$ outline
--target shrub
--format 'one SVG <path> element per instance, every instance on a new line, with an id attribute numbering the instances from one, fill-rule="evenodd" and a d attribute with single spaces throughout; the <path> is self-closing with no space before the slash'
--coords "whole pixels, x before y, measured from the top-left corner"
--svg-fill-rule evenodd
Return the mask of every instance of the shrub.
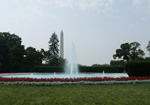
<path id="1" fill-rule="evenodd" d="M 60 66 L 35 66 L 32 72 L 64 72 L 64 67 Z"/>
<path id="2" fill-rule="evenodd" d="M 85 67 L 81 66 L 80 68 L 79 66 L 79 72 L 84 72 L 84 73 L 88 72 L 92 72 L 101 73 L 104 71 L 106 73 L 122 73 L 124 71 L 124 67 L 120 66 L 105 66 L 91 67 Z M 64 72 L 64 67 L 62 66 L 35 66 L 33 70 L 31 71 L 34 72 Z"/>
<path id="3" fill-rule="evenodd" d="M 131 76 L 137 76 L 135 77 L 142 76 L 150 76 L 150 61 L 132 61 L 125 64 L 125 69 L 128 75 Z"/>
<path id="4" fill-rule="evenodd" d="M 1 70 L 1 62 L 0 64 L 0 72 Z"/>
<path id="5" fill-rule="evenodd" d="M 120 66 L 98 66 L 96 67 L 79 67 L 79 72 L 95 72 L 102 73 L 104 71 L 106 73 L 122 73 L 124 71 L 124 67 Z"/>

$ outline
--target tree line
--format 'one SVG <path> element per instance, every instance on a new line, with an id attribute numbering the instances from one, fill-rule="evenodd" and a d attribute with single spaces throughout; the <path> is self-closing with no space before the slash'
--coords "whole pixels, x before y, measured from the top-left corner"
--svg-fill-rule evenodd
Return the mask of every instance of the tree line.
<path id="1" fill-rule="evenodd" d="M 56 33 L 54 32 L 51 36 L 48 42 L 49 49 L 47 50 L 42 49 L 40 50 L 35 49 L 37 48 L 29 47 L 25 48 L 24 44 L 23 46 L 22 43 L 22 39 L 18 36 L 14 34 L 10 34 L 9 32 L 0 32 L 0 72 L 27 72 L 32 71 L 33 67 L 42 65 L 43 66 L 63 66 L 66 60 L 62 58 L 59 57 L 59 48 L 58 50 L 59 45 L 59 41 Z M 121 44 L 119 49 L 116 49 L 116 53 L 113 56 L 114 60 L 112 60 L 110 61 L 110 65 L 117 66 L 122 66 L 126 62 L 138 60 L 150 60 L 150 57 L 146 57 L 144 58 L 145 53 L 144 52 L 140 47 L 140 43 L 136 42 L 133 42 L 129 43 L 125 43 Z M 150 53 L 150 40 L 146 48 L 149 53 Z M 96 64 L 91 65 L 94 66 L 100 66 L 102 65 Z M 108 64 L 104 64 L 103 66 L 108 66 Z"/>
<path id="2" fill-rule="evenodd" d="M 37 48 L 29 47 L 25 48 L 25 47 L 26 46 L 22 45 L 22 39 L 18 36 L 14 34 L 10 34 L 9 32 L 0 32 L 0 72 L 24 72 L 31 71 L 32 67 L 36 65 L 56 66 L 62 66 L 65 61 L 64 59 L 59 57 L 59 48 L 58 50 L 59 45 L 59 41 L 57 36 L 55 32 L 52 34 L 49 40 L 48 45 L 49 43 L 49 48 L 47 51 L 43 49 L 39 50 L 41 51 L 35 49 Z"/>
<path id="3" fill-rule="evenodd" d="M 150 60 L 150 57 L 146 57 L 144 58 L 145 53 L 144 52 L 140 47 L 141 44 L 137 42 L 133 42 L 129 43 L 125 43 L 121 44 L 119 49 L 116 49 L 116 52 L 113 56 L 113 58 L 116 60 L 111 60 L 110 65 L 120 65 L 118 66 L 125 65 L 123 64 L 130 61 L 145 60 Z M 147 46 L 146 48 L 149 53 L 150 53 L 150 41 L 149 41 Z"/>

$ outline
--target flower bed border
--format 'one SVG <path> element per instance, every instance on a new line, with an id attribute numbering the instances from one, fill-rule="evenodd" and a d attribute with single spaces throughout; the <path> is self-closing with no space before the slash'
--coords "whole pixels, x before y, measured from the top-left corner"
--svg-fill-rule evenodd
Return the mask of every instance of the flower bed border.
<path id="1" fill-rule="evenodd" d="M 17 78 L 19 77 L 15 78 L 12 78 L 0 77 L 0 81 L 10 82 L 21 81 L 36 82 L 59 82 L 57 81 L 64 82 L 70 82 L 85 81 L 121 81 L 136 80 L 150 80 L 150 76 L 148 77 L 120 77 L 116 78 L 110 77 L 91 77 L 77 78 Z"/>
<path id="2" fill-rule="evenodd" d="M 150 80 L 129 80 L 127 81 L 85 81 L 71 82 L 59 82 L 61 81 L 55 82 L 33 82 L 23 81 L 9 82 L 0 81 L 0 85 L 26 85 L 41 86 L 54 86 L 69 85 L 108 85 L 123 84 L 137 84 L 146 83 L 150 83 Z"/>
<path id="3" fill-rule="evenodd" d="M 88 85 L 95 85 L 112 84 L 129 84 L 146 83 L 150 83 L 150 76 L 146 77 L 120 77 L 116 78 L 110 77 L 92 77 L 76 78 L 39 78 L 41 79 L 37 78 L 20 78 L 20 77 L 15 78 L 11 78 L 1 77 L 0 75 L 0 84 L 13 85 L 51 85 L 49 86 L 58 85 L 81 85 L 79 84 Z M 0 73 L 1 74 L 17 74 L 15 73 Z"/>
<path id="4" fill-rule="evenodd" d="M 11 85 L 34 85 L 39 86 L 43 85 L 48 86 L 54 86 L 59 85 L 57 86 L 64 85 L 102 85 L 119 84 L 133 84 L 146 83 L 150 83 L 150 77 L 122 77 L 118 78 L 106 77 L 100 77 L 84 78 L 43 78 L 39 79 L 35 78 L 8 78 L 0 77 L 0 84 Z"/>

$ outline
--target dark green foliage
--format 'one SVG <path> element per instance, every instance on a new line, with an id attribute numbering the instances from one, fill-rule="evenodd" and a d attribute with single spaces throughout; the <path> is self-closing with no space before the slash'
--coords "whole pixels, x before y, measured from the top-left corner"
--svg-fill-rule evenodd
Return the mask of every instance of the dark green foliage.
<path id="1" fill-rule="evenodd" d="M 82 72 L 95 72 L 102 73 L 104 71 L 106 73 L 122 73 L 124 71 L 124 67 L 120 66 L 100 66 L 96 67 L 79 67 L 79 71 Z"/>
<path id="2" fill-rule="evenodd" d="M 39 51 L 32 47 L 28 47 L 25 51 L 25 56 L 23 60 L 22 72 L 23 70 L 25 72 L 32 71 L 33 67 L 33 66 L 37 65 L 41 65 L 42 64 L 42 60 L 43 56 Z"/>
<path id="3" fill-rule="evenodd" d="M 0 58 L 1 67 L 1 71 L 0 72 L 2 72 L 9 71 L 10 67 L 10 50 L 8 45 L 6 41 L 5 40 L 3 35 L 1 35 L 3 33 L 0 33 Z"/>
<path id="4" fill-rule="evenodd" d="M 101 66 L 100 64 L 93 64 L 92 67 Z"/>
<path id="5" fill-rule="evenodd" d="M 42 50 L 40 51 L 43 57 L 43 59 L 42 59 L 44 63 L 44 64 L 49 65 L 51 61 L 52 57 L 52 55 L 49 50 L 47 51 L 43 50 L 45 49 L 40 49 Z"/>
<path id="6" fill-rule="evenodd" d="M 23 60 L 23 56 L 25 51 L 24 50 L 24 46 L 17 45 L 13 47 L 11 51 L 12 52 L 11 57 L 11 62 L 10 60 L 11 67 L 11 69 L 12 67 L 11 72 L 19 72 L 21 69 Z"/>
<path id="7" fill-rule="evenodd" d="M 150 57 L 146 57 L 145 60 L 150 60 Z"/>
<path id="8" fill-rule="evenodd" d="M 124 65 L 124 61 L 122 60 L 111 60 L 110 65 L 113 66 L 123 66 Z"/>
<path id="9" fill-rule="evenodd" d="M 121 58 L 124 60 L 128 61 L 129 59 L 130 52 L 129 54 L 130 50 L 131 47 L 129 43 L 125 43 L 123 44 L 119 47 L 121 48 L 116 50 L 116 54 L 113 55 L 113 56 L 115 60 L 118 56 L 119 60 Z"/>
<path id="10" fill-rule="evenodd" d="M 43 62 L 47 65 L 56 66 L 63 66 L 65 61 L 65 59 L 63 59 L 59 58 L 59 51 L 58 46 L 59 41 L 56 34 L 54 32 L 52 35 L 49 42 L 49 49 L 48 51 L 44 51 L 44 49 L 41 49 L 41 51 L 39 51 L 32 47 L 29 47 L 25 50 L 23 45 L 21 45 L 22 41 L 20 37 L 14 34 L 11 34 L 7 32 L 0 32 L 0 72 L 28 72 L 32 71 L 34 66 L 38 65 L 42 65 L 42 61 Z"/>
<path id="11" fill-rule="evenodd" d="M 1 70 L 1 66 L 2 64 L 0 62 L 0 72 Z"/>
<path id="12" fill-rule="evenodd" d="M 56 32 L 54 32 L 51 37 L 49 43 L 48 41 L 49 45 L 49 50 L 52 56 L 51 57 L 51 61 L 50 59 L 49 65 L 54 66 L 58 66 L 58 62 L 59 52 L 58 46 L 59 46 L 58 42 L 59 44 L 59 41 L 56 34 L 54 33 Z"/>
<path id="13" fill-rule="evenodd" d="M 150 42 L 149 40 L 147 47 L 146 48 L 150 55 Z"/>
<path id="14" fill-rule="evenodd" d="M 35 50 L 37 49 L 30 47 L 29 47 L 25 50 L 23 45 L 21 45 L 22 42 L 20 37 L 14 34 L 11 34 L 7 32 L 0 32 L 0 72 L 22 72 L 22 71 L 26 72 L 31 71 L 32 67 L 36 65 L 40 65 L 42 64 L 42 60 L 43 56 L 42 56 L 41 52 Z"/>
<path id="15" fill-rule="evenodd" d="M 92 72 L 95 73 L 93 72 L 102 73 L 104 71 L 106 73 L 122 73 L 124 69 L 124 67 L 112 66 L 106 66 L 92 67 L 85 67 L 81 66 L 80 68 L 79 66 L 79 72 L 82 72 L 87 73 L 85 72 L 89 73 L 87 72 Z M 64 72 L 65 67 L 63 66 L 35 66 L 32 72 Z"/>
<path id="16" fill-rule="evenodd" d="M 150 76 L 150 61 L 132 61 L 125 64 L 125 69 L 128 75 L 131 76 L 137 76 L 135 77 L 140 76 Z"/>
<path id="17" fill-rule="evenodd" d="M 66 61 L 67 60 L 60 57 L 58 59 L 58 66 L 64 66 Z"/>
<path id="18" fill-rule="evenodd" d="M 115 59 L 118 58 L 128 62 L 129 61 L 135 60 L 139 60 L 143 59 L 144 54 L 145 54 L 143 50 L 140 49 L 140 44 L 137 42 L 133 42 L 131 43 L 127 43 L 121 44 L 120 49 L 118 49 L 116 50 L 116 54 L 113 55 L 114 60 Z"/>
<path id="19" fill-rule="evenodd" d="M 23 58 L 24 50 L 24 46 L 20 44 L 22 43 L 22 42 L 20 37 L 14 34 L 11 34 L 7 32 L 0 32 L 0 56 L 1 70 L 0 72 L 13 72 L 15 70 L 17 73 L 21 68 Z"/>
<path id="20" fill-rule="evenodd" d="M 64 72 L 64 67 L 60 66 L 35 66 L 32 72 Z"/>
<path id="21" fill-rule="evenodd" d="M 108 66 L 110 64 L 93 64 L 92 67 L 103 66 Z"/>
<path id="22" fill-rule="evenodd" d="M 134 42 L 130 43 L 131 48 L 130 51 L 130 60 L 142 60 L 144 55 L 145 55 L 144 51 L 140 49 L 140 44 L 137 42 Z"/>

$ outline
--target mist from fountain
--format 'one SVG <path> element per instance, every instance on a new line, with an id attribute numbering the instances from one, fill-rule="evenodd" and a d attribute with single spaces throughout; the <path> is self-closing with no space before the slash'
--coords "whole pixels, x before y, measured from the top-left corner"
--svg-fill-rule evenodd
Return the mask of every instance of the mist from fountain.
<path id="1" fill-rule="evenodd" d="M 75 75 L 78 75 L 79 71 L 78 65 L 77 62 L 76 50 L 74 45 L 73 42 L 70 49 L 70 53 L 68 59 L 67 57 L 67 61 L 65 65 L 65 74 L 68 75 L 73 75 L 71 76 Z"/>
<path id="2" fill-rule="evenodd" d="M 103 70 L 102 74 L 103 78 L 105 76 L 105 72 Z"/>

